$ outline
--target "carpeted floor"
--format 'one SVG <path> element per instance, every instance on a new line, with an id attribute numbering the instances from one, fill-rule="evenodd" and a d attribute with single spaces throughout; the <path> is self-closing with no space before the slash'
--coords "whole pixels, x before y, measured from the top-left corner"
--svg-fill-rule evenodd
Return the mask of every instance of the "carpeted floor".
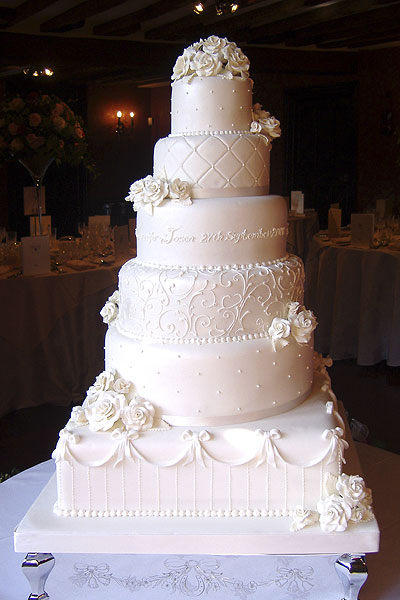
<path id="1" fill-rule="evenodd" d="M 397 421 L 400 405 L 400 368 L 390 368 L 383 364 L 367 367 L 356 366 L 355 361 L 338 361 L 329 370 L 335 395 L 342 401 L 348 414 L 354 437 L 393 452 L 400 454 L 400 438 Z M 64 427 L 70 415 L 71 407 L 61 407 L 49 405 L 43 405 L 38 407 L 19 410 L 0 419 L 0 474 L 5 474 L 26 469 L 38 463 L 49 459 L 57 441 L 59 430 Z"/>

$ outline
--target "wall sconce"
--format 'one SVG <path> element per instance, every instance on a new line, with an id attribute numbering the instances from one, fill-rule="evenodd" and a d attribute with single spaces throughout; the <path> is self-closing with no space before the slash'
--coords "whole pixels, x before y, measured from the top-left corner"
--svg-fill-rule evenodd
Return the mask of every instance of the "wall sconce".
<path id="1" fill-rule="evenodd" d="M 122 113 L 121 111 L 117 111 L 117 122 L 116 133 L 119 134 L 123 131 L 124 127 L 124 125 L 122 121 Z"/>
<path id="2" fill-rule="evenodd" d="M 117 122 L 116 126 L 115 133 L 120 134 L 126 129 L 128 128 L 128 116 L 124 114 L 121 110 L 118 110 L 116 114 L 117 118 Z M 132 111 L 129 112 L 130 122 L 130 129 L 133 130 L 134 126 L 134 121 L 135 113 Z"/>
<path id="3" fill-rule="evenodd" d="M 149 127 L 153 125 L 153 118 L 152 116 L 148 116 L 147 119 L 147 123 Z"/>

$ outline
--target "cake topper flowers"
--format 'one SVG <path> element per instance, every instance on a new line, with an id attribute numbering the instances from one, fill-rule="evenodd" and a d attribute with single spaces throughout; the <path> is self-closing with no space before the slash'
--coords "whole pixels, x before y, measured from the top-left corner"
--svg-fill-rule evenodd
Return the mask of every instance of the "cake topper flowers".
<path id="1" fill-rule="evenodd" d="M 230 80 L 235 76 L 246 80 L 249 76 L 249 68 L 250 64 L 249 60 L 242 51 L 234 42 L 229 42 L 226 38 L 222 38 L 213 35 L 204 40 L 201 39 L 184 50 L 183 54 L 178 57 L 173 69 L 173 74 L 171 78 L 175 81 L 187 76 L 190 78 L 196 76 L 200 77 L 221 76 Z"/>

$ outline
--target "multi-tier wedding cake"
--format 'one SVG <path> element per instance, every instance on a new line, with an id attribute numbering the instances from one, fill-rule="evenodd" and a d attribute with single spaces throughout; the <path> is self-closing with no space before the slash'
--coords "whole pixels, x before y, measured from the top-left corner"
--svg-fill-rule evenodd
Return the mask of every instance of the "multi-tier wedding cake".
<path id="1" fill-rule="evenodd" d="M 90 388 L 81 407 L 75 407 L 54 452 L 57 469 L 58 496 L 55 510 L 58 515 L 82 517 L 261 517 L 291 517 L 292 531 L 318 521 L 326 532 L 345 530 L 349 522 L 372 519 L 371 496 L 361 477 L 342 473 L 347 441 L 326 367 L 329 361 L 313 353 L 314 315 L 303 306 L 304 266 L 299 258 L 286 254 L 287 208 L 284 198 L 269 194 L 269 159 L 272 140 L 280 135 L 279 122 L 259 105 L 253 105 L 248 59 L 236 45 L 213 35 L 187 48 L 174 65 L 172 92 L 171 135 L 157 142 L 154 152 L 154 174 L 132 184 L 128 198 L 137 213 L 137 257 L 121 267 L 118 289 L 109 299 L 101 313 L 108 326 L 105 348 L 105 369 Z"/>

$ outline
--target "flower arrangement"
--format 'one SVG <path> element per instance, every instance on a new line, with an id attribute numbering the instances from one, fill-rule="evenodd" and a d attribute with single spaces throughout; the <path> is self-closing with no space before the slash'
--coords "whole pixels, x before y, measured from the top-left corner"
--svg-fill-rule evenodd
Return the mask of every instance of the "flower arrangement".
<path id="1" fill-rule="evenodd" d="M 84 129 L 82 119 L 75 114 L 68 105 L 55 95 L 31 92 L 25 98 L 18 96 L 4 101 L 0 106 L 0 162 L 6 162 L 12 160 L 20 160 L 27 163 L 34 161 L 36 165 L 44 165 L 49 159 L 53 159 L 59 164 L 64 162 L 74 165 L 82 163 L 88 168 L 92 167 L 88 155 L 88 146 Z"/>
<path id="2" fill-rule="evenodd" d="M 262 105 L 258 103 L 253 105 L 252 115 L 253 119 L 250 128 L 250 132 L 255 133 L 263 133 L 267 137 L 269 142 L 273 141 L 272 140 L 281 136 L 280 122 L 273 116 L 269 112 L 262 109 Z"/>
<path id="3" fill-rule="evenodd" d="M 103 308 L 101 309 L 100 314 L 105 324 L 110 325 L 114 321 L 115 321 L 118 316 L 120 295 L 119 290 L 116 290 L 108 299 Z"/>
<path id="4" fill-rule="evenodd" d="M 190 184 L 177 178 L 169 182 L 165 177 L 148 175 L 148 176 L 133 183 L 130 187 L 129 195 L 124 199 L 133 203 L 134 210 L 137 211 L 142 208 L 149 214 L 153 214 L 153 208 L 158 206 L 166 200 L 170 200 L 172 203 L 184 206 L 192 205 L 192 201 L 190 196 L 191 188 Z"/>
<path id="5" fill-rule="evenodd" d="M 249 60 L 242 51 L 234 42 L 230 42 L 225 38 L 221 38 L 213 35 L 204 40 L 201 39 L 184 50 L 183 54 L 179 56 L 174 66 L 173 71 L 172 79 L 177 80 L 187 76 L 191 78 L 195 76 L 203 77 L 214 76 L 221 76 L 231 80 L 235 75 L 247 80 L 249 76 Z"/>
<path id="6" fill-rule="evenodd" d="M 104 371 L 97 376 L 93 385 L 88 389 L 87 394 L 82 406 L 77 406 L 72 409 L 70 422 L 76 426 L 83 425 L 88 425 L 89 429 L 96 432 L 113 430 L 135 432 L 134 437 L 138 437 L 139 433 L 152 429 L 155 412 L 154 405 L 132 392 L 133 385 L 125 379 L 117 377 L 114 371 Z"/>
<path id="7" fill-rule="evenodd" d="M 311 311 L 306 309 L 297 302 L 287 302 L 285 318 L 275 317 L 269 328 L 268 333 L 271 337 L 274 351 L 280 350 L 289 344 L 288 338 L 291 336 L 300 344 L 306 344 L 310 341 L 312 333 L 317 326 L 317 322 L 315 317 Z"/>

